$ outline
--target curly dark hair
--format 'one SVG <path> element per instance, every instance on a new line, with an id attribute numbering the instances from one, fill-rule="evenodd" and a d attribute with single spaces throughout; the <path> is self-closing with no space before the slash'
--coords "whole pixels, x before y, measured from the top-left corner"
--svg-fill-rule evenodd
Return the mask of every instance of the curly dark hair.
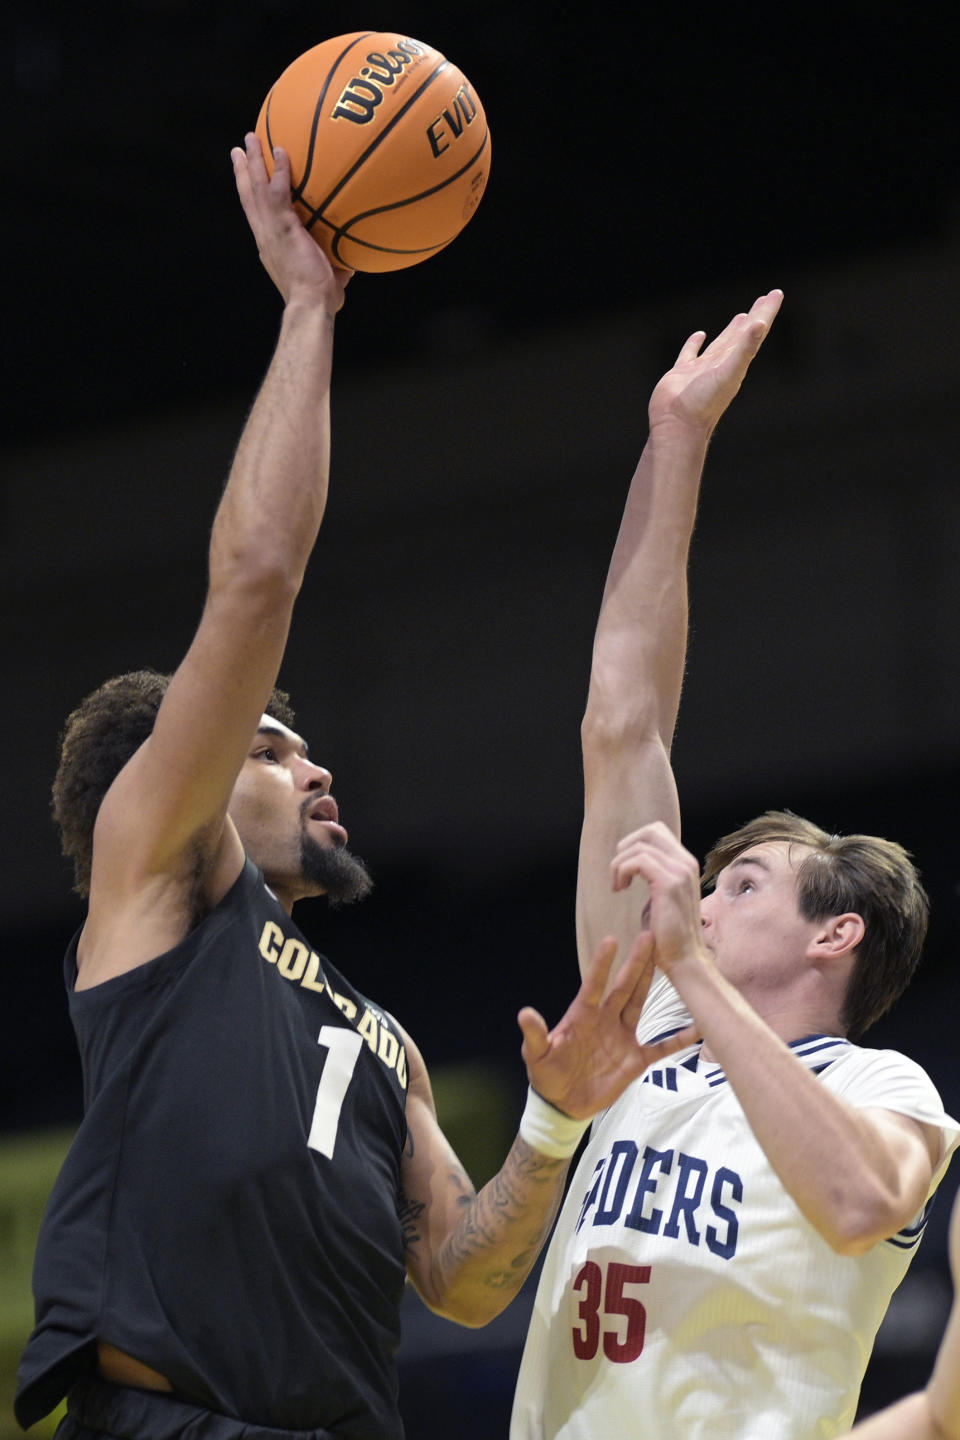
<path id="1" fill-rule="evenodd" d="M 895 842 L 877 836 L 830 834 L 811 822 L 787 810 L 769 811 L 718 841 L 705 859 L 703 887 L 712 888 L 720 871 L 750 846 L 775 840 L 810 847 L 811 852 L 796 866 L 798 912 L 813 922 L 849 911 L 861 915 L 865 928 L 848 985 L 840 1022 L 845 1034 L 855 1040 L 891 1007 L 907 986 L 919 963 L 928 925 L 929 900 L 908 851 Z"/>
<path id="2" fill-rule="evenodd" d="M 52 813 L 60 834 L 62 852 L 74 865 L 74 890 L 83 897 L 89 894 L 94 824 L 104 796 L 119 772 L 153 730 L 157 712 L 172 677 L 147 668 L 113 677 L 87 696 L 68 717 L 60 737 L 60 758 L 52 789 Z M 274 688 L 265 712 L 292 728 L 295 718 L 287 692 Z"/>

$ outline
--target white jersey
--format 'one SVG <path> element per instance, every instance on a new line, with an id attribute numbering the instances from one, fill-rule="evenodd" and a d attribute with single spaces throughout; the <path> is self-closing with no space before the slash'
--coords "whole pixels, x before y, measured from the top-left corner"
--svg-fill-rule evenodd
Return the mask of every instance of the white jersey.
<path id="1" fill-rule="evenodd" d="M 854 1258 L 836 1254 L 801 1213 L 775 1176 L 721 1068 L 699 1060 L 699 1046 L 690 1047 L 649 1071 L 593 1123 L 588 1143 L 573 1179 L 545 1261 L 520 1370 L 510 1440 L 826 1440 L 852 1425 L 862 1378 L 878 1326 L 922 1236 L 934 1192 L 959 1135 L 924 1070 L 896 1052 L 862 1049 L 841 1038 L 816 1035 L 794 1042 L 790 1048 L 824 1085 L 855 1107 L 882 1107 L 942 1128 L 942 1154 L 924 1209 L 898 1234 Z M 688 1017 L 672 986 L 657 978 L 637 1032 L 651 1042 L 683 1027 Z"/>

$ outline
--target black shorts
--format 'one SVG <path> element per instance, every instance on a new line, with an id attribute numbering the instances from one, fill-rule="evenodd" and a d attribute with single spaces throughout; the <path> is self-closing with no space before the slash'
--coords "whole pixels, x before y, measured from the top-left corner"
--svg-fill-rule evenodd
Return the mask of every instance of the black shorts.
<path id="1" fill-rule="evenodd" d="M 202 1408 L 164 1393 L 116 1386 L 97 1379 L 87 1379 L 76 1384 L 69 1393 L 67 1404 L 68 1412 L 57 1428 L 54 1440 L 337 1440 L 328 1429 L 290 1430 L 254 1425 Z"/>

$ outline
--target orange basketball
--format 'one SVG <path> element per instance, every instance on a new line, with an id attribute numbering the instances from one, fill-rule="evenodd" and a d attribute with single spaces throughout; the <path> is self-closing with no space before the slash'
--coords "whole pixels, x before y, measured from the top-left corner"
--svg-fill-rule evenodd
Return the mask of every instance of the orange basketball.
<path id="1" fill-rule="evenodd" d="M 302 54 L 281 74 L 264 101 L 255 129 L 272 172 L 272 148 L 280 144 L 290 155 L 293 204 L 307 229 L 336 265 L 362 271 L 389 271 L 417 264 L 447 246 L 471 218 L 483 194 L 489 170 L 491 144 L 484 109 L 468 80 L 443 55 L 424 43 L 394 33 L 356 32 L 327 40 Z"/>

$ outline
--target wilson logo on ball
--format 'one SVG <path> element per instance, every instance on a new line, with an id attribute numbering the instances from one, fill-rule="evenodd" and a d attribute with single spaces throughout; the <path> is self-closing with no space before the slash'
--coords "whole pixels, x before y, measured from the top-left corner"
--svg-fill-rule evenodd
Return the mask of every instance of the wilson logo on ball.
<path id="1" fill-rule="evenodd" d="M 256 128 L 270 172 L 274 146 L 282 146 L 289 156 L 293 206 L 308 232 L 339 267 L 375 272 L 395 270 L 419 263 L 446 247 L 470 219 L 485 192 L 490 167 L 490 135 L 481 101 L 467 77 L 439 51 L 402 33 L 362 31 L 330 38 L 297 57 L 278 78 L 264 100 Z"/>
<path id="2" fill-rule="evenodd" d="M 367 53 L 366 64 L 344 89 L 331 115 L 332 120 L 344 119 L 363 126 L 374 118 L 374 110 L 384 99 L 384 87 L 392 87 L 396 80 L 415 59 L 424 57 L 424 50 L 412 40 L 398 40 L 396 47 L 385 54 L 375 51 Z"/>

